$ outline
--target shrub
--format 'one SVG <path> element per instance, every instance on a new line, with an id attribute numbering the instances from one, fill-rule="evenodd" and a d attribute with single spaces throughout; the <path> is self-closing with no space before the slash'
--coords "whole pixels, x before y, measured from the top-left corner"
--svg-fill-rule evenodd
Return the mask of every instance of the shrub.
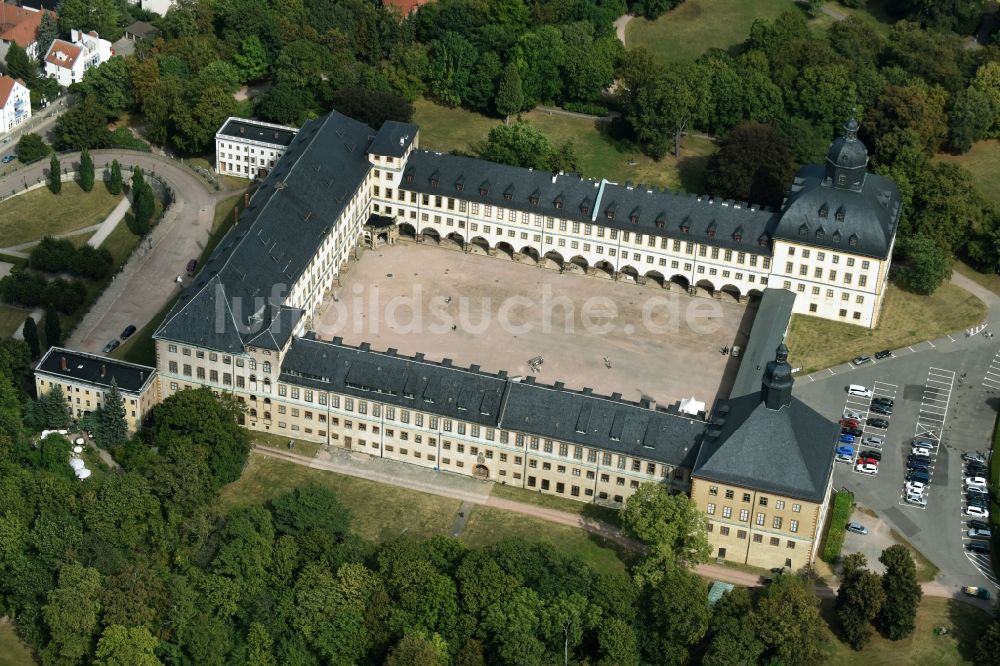
<path id="1" fill-rule="evenodd" d="M 22 136 L 16 147 L 16 153 L 18 158 L 22 163 L 27 164 L 35 162 L 43 158 L 48 155 L 51 149 L 42 139 L 39 135 L 32 133 L 27 133 Z"/>
<path id="2" fill-rule="evenodd" d="M 833 495 L 831 512 L 825 541 L 820 558 L 829 563 L 833 563 L 839 558 L 843 543 L 846 525 L 852 513 L 854 496 L 848 492 L 838 492 Z"/>
<path id="3" fill-rule="evenodd" d="M 77 276 L 95 279 L 100 279 L 109 275 L 114 259 L 107 249 L 98 249 L 85 245 L 77 249 L 70 241 L 46 237 L 33 250 L 29 257 L 29 265 L 32 269 L 55 273 L 68 273 Z"/>
<path id="4" fill-rule="evenodd" d="M 609 111 L 605 106 L 599 104 L 588 102 L 566 102 L 561 106 L 567 111 L 589 115 L 597 116 L 602 118 L 607 116 Z"/>

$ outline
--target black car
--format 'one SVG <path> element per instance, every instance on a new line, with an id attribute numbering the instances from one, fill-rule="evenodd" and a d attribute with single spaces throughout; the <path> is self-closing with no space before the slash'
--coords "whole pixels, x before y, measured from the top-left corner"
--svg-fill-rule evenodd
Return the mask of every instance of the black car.
<path id="1" fill-rule="evenodd" d="M 105 354 L 110 353 L 116 349 L 120 344 L 119 340 L 115 339 L 110 341 L 104 346 L 103 351 Z"/>
<path id="2" fill-rule="evenodd" d="M 971 505 L 981 506 L 984 508 L 988 508 L 989 498 L 985 495 L 978 495 L 974 493 L 967 493 L 966 498 L 967 503 Z"/>
<path id="3" fill-rule="evenodd" d="M 881 403 L 872 403 L 870 408 L 872 412 L 882 415 L 888 416 L 892 416 L 892 407 Z"/>
<path id="4" fill-rule="evenodd" d="M 849 427 L 843 427 L 841 430 L 841 434 L 851 435 L 855 437 L 859 437 L 863 436 L 863 432 L 861 429 Z"/>
<path id="5" fill-rule="evenodd" d="M 128 339 L 131 335 L 135 333 L 137 329 L 135 325 L 129 325 L 121 332 L 120 339 L 123 341 Z"/>
<path id="6" fill-rule="evenodd" d="M 887 429 L 889 426 L 889 421 L 886 419 L 875 417 L 867 419 L 867 425 L 878 428 L 883 429 Z"/>
<path id="7" fill-rule="evenodd" d="M 930 457 L 925 455 L 916 454 L 912 454 L 907 458 L 908 462 L 919 461 L 926 462 L 930 463 Z"/>
<path id="8" fill-rule="evenodd" d="M 861 453 L 859 457 L 870 458 L 877 460 L 881 462 L 882 456 L 881 452 L 873 450 L 866 450 Z"/>
<path id="9" fill-rule="evenodd" d="M 905 480 L 908 481 L 918 481 L 925 484 L 930 484 L 930 476 L 927 471 L 919 470 L 909 470 L 906 475 Z"/>
<path id="10" fill-rule="evenodd" d="M 920 470 L 925 472 L 929 470 L 929 463 L 922 461 L 912 461 L 907 463 L 906 470 Z"/>
<path id="11" fill-rule="evenodd" d="M 873 398 L 872 403 L 877 404 L 885 405 L 891 408 L 894 406 L 894 402 L 891 398 L 881 396 Z"/>
<path id="12" fill-rule="evenodd" d="M 982 521 L 972 519 L 967 521 L 968 528 L 975 529 L 988 530 L 992 528 L 989 524 Z"/>
<path id="13" fill-rule="evenodd" d="M 893 355 L 890 350 L 882 350 L 874 354 L 874 358 L 877 360 L 880 360 L 884 358 L 892 357 Z"/>
<path id="14" fill-rule="evenodd" d="M 965 469 L 966 476 L 978 476 L 983 477 L 987 476 L 986 472 L 987 472 L 986 468 L 982 467 L 967 466 Z"/>
<path id="15" fill-rule="evenodd" d="M 972 552 L 983 554 L 990 554 L 989 542 L 981 540 L 972 540 L 966 544 L 966 549 Z"/>

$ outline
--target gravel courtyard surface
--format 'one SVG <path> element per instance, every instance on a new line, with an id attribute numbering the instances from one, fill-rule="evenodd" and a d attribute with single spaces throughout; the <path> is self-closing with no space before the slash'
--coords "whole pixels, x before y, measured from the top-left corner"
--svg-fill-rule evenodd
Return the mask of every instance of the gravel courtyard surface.
<path id="1" fill-rule="evenodd" d="M 483 371 L 507 370 L 513 377 L 534 374 L 528 360 L 538 357 L 544 359 L 535 374 L 537 382 L 551 384 L 560 381 L 573 390 L 589 387 L 599 394 L 619 393 L 629 401 L 649 397 L 664 406 L 692 396 L 710 406 L 718 394 L 729 389 L 739 361 L 719 352 L 721 348 L 745 343 L 754 312 L 742 305 L 692 297 L 683 292 L 590 276 L 566 274 L 504 259 L 410 243 L 367 250 L 343 277 L 343 283 L 314 314 L 312 325 L 321 339 L 339 337 L 352 346 L 368 341 L 375 350 L 394 348 L 404 355 L 423 353 L 428 360 L 451 359 L 455 366 L 479 365 Z"/>

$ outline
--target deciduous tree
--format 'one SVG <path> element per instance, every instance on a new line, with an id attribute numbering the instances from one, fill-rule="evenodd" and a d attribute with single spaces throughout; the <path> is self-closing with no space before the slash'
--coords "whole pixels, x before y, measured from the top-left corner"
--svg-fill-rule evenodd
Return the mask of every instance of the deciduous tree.
<path id="1" fill-rule="evenodd" d="M 722 139 L 719 151 L 710 159 L 706 179 L 712 192 L 737 199 L 774 207 L 779 207 L 794 170 L 792 159 L 783 135 L 771 126 L 757 123 L 745 123 L 735 127 Z"/>
<path id="2" fill-rule="evenodd" d="M 856 650 L 860 650 L 870 639 L 873 633 L 872 622 L 879 612 L 885 600 L 885 592 L 882 587 L 881 578 L 867 568 L 867 562 L 863 553 L 852 553 L 844 558 L 841 582 L 837 597 L 837 612 L 845 641 Z"/>
<path id="3" fill-rule="evenodd" d="M 887 568 L 882 576 L 882 586 L 885 592 L 885 600 L 876 618 L 877 627 L 891 640 L 898 640 L 909 635 L 914 631 L 916 614 L 922 597 L 922 590 L 916 578 L 916 568 L 911 554 L 905 546 L 896 544 L 884 550 L 878 560 Z"/>
<path id="4" fill-rule="evenodd" d="M 671 495 L 663 484 L 647 483 L 642 485 L 627 501 L 621 515 L 623 525 L 628 533 L 653 548 L 663 547 L 672 559 L 684 566 L 690 566 L 706 561 L 710 552 L 702 514 L 690 498 L 682 494 Z"/>
<path id="5" fill-rule="evenodd" d="M 41 159 L 50 153 L 51 149 L 42 139 L 38 134 L 32 133 L 25 133 L 21 137 L 16 146 L 16 153 L 18 160 L 25 164 L 29 164 Z"/>
<path id="6" fill-rule="evenodd" d="M 756 613 L 756 633 L 765 645 L 768 652 L 781 662 L 790 665 L 819 663 L 823 650 L 825 627 L 819 612 L 819 603 L 808 580 L 793 576 L 780 576 L 768 588 L 758 603 Z"/>
<path id="7" fill-rule="evenodd" d="M 118 40 L 122 35 L 119 6 L 112 0 L 63 0 L 59 6 L 59 22 L 62 34 L 66 36 L 70 35 L 71 30 L 94 31 L 98 32 L 100 37 L 113 42 Z"/>
<path id="8" fill-rule="evenodd" d="M 67 563 L 60 571 L 58 586 L 47 595 L 47 602 L 43 609 L 43 616 L 51 636 L 51 640 L 43 651 L 43 658 L 54 663 L 78 663 L 91 652 L 99 624 L 99 592 L 102 580 L 100 573 L 95 569 L 76 562 Z"/>
<path id="9" fill-rule="evenodd" d="M 143 626 L 135 627 L 128 627 L 120 625 L 112 625 L 107 627 L 98 642 L 94 662 L 96 666 L 159 666 L 163 663 L 156 657 L 155 651 L 160 641 L 150 633 L 149 629 Z"/>
<path id="10" fill-rule="evenodd" d="M 38 70 L 37 63 L 31 60 L 24 49 L 14 41 L 10 41 L 7 56 L 6 54 L 7 75 L 15 79 L 20 79 L 30 86 L 38 76 Z"/>

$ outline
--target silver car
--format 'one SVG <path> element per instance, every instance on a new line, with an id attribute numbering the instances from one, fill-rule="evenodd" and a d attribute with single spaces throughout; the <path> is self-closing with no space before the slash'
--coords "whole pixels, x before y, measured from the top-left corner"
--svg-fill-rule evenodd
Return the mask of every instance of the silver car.
<path id="1" fill-rule="evenodd" d="M 928 502 L 926 497 L 922 495 L 916 494 L 908 494 L 905 498 L 905 502 L 909 504 L 921 507 L 926 507 Z"/>

